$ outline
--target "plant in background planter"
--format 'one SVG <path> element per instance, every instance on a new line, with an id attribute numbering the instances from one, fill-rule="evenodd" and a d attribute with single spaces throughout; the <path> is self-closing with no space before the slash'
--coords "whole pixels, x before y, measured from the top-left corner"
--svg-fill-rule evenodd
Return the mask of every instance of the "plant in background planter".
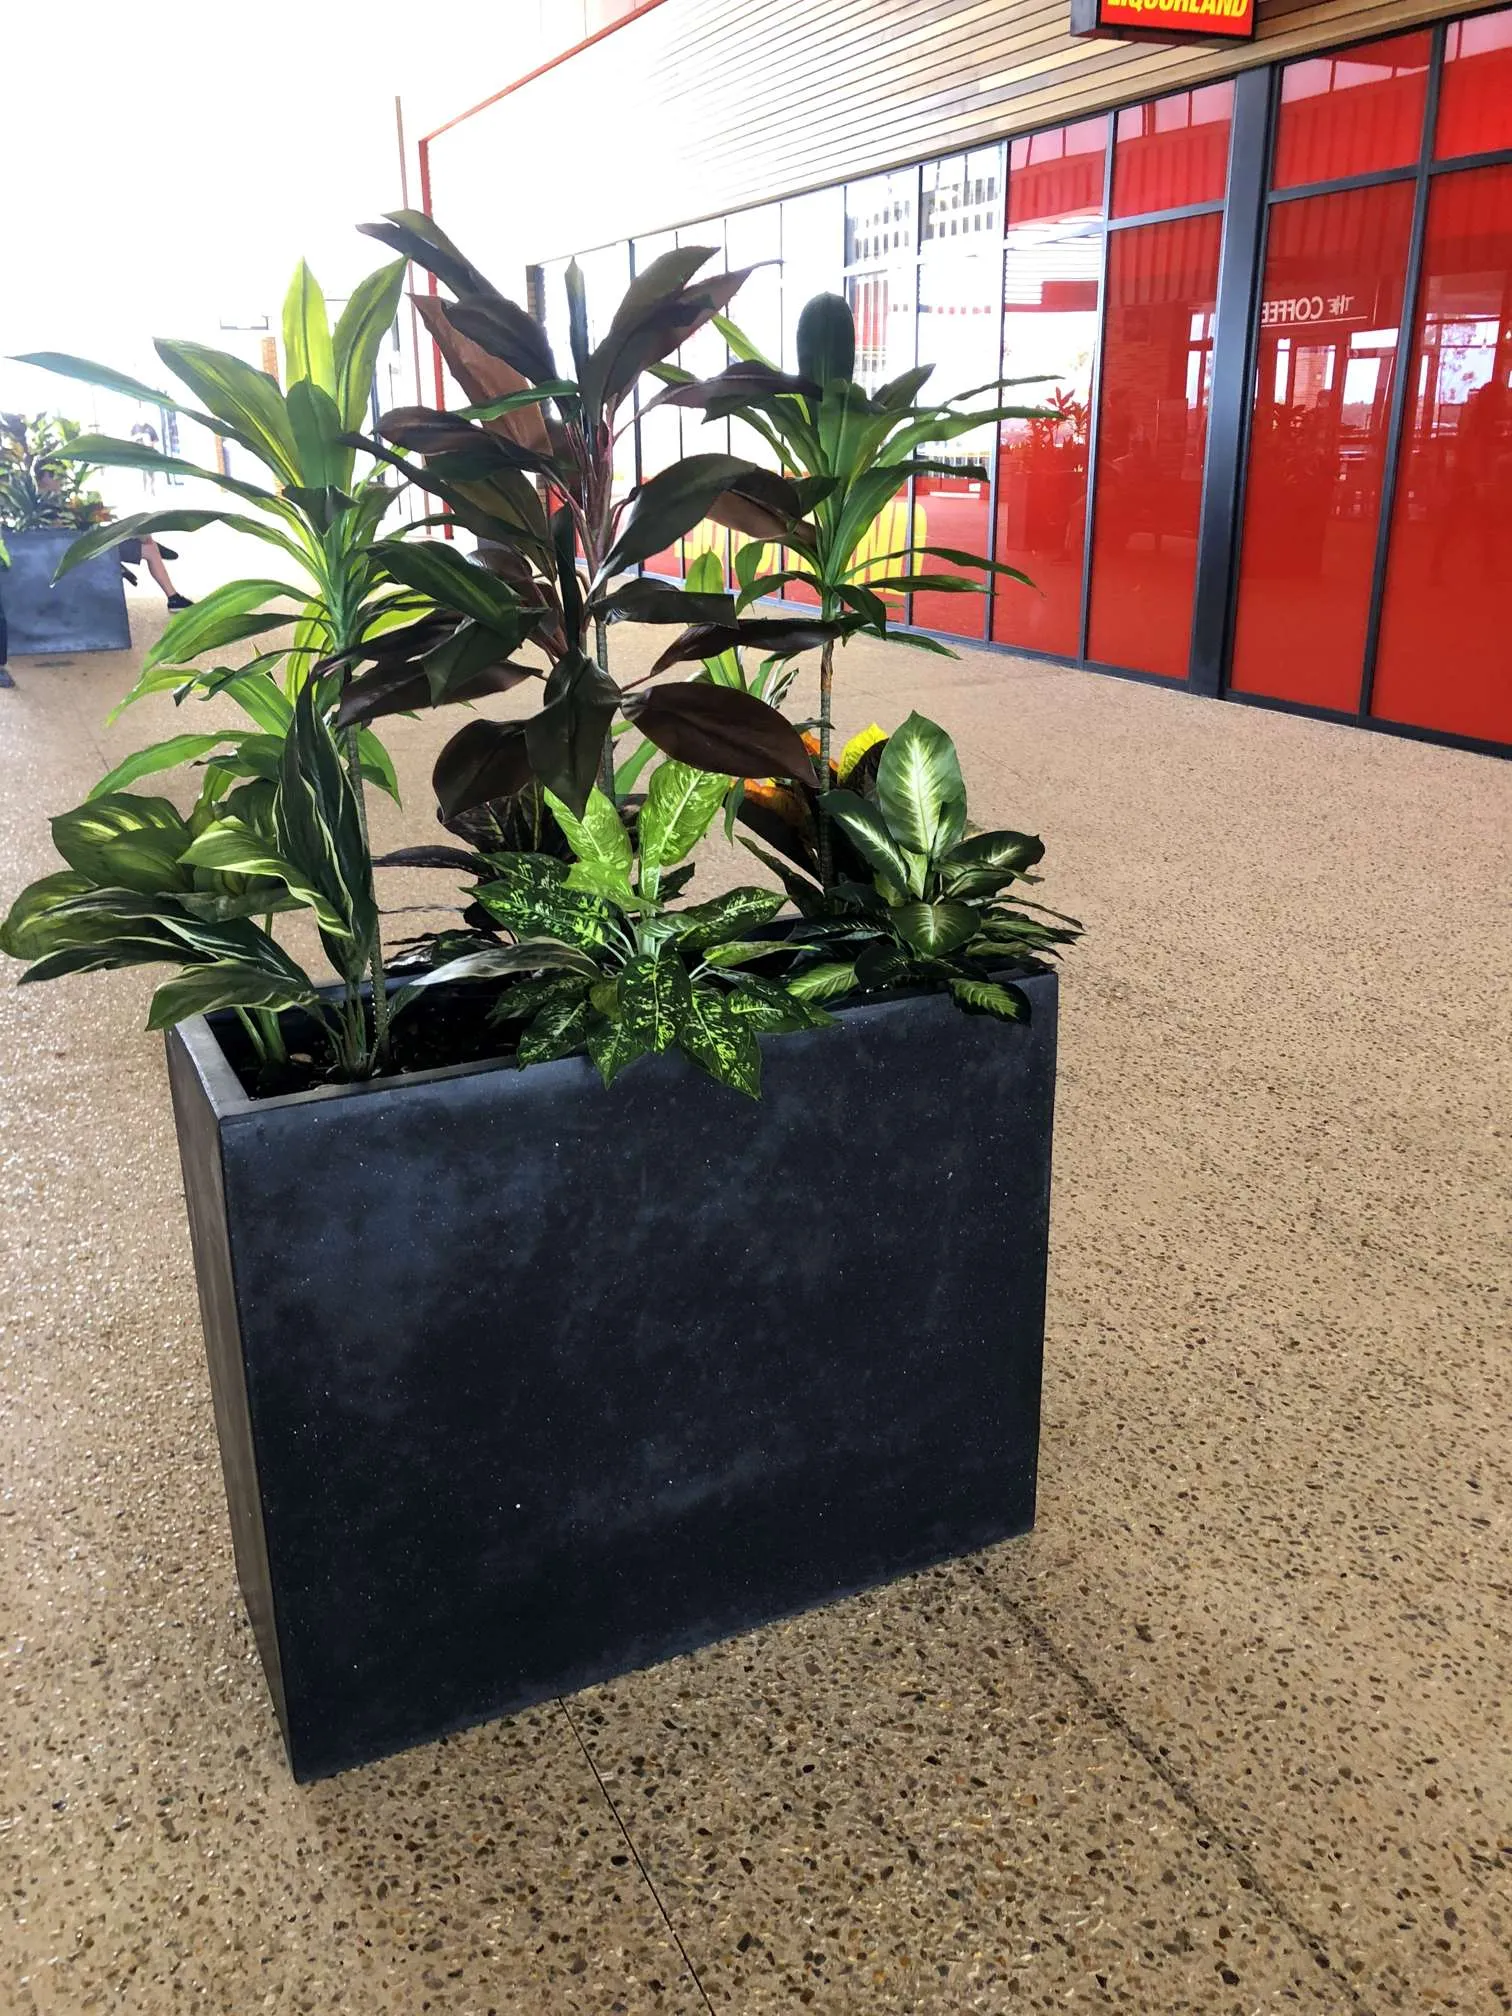
<path id="1" fill-rule="evenodd" d="M 21 655 L 124 648 L 131 641 L 120 574 L 115 565 L 96 564 L 61 589 L 53 585 L 53 570 L 79 531 L 109 518 L 108 509 L 87 483 L 93 471 L 70 460 L 70 452 L 81 434 L 77 423 L 59 416 L 0 414 L 0 533 L 9 536 L 6 591 L 9 648 Z"/>
<path id="2" fill-rule="evenodd" d="M 1040 854 L 1028 835 L 969 833 L 961 769 L 944 731 L 919 718 L 855 738 L 821 794 L 804 742 L 775 707 L 792 653 L 874 620 L 852 597 L 834 617 L 750 618 L 710 579 L 680 590 L 620 573 L 714 511 L 752 538 L 822 552 L 812 520 L 843 479 L 790 480 L 727 457 L 693 458 L 618 501 L 606 489 L 615 414 L 645 371 L 731 296 L 735 275 L 699 283 L 686 255 L 648 271 L 591 351 L 574 286 L 574 380 L 426 220 L 399 219 L 458 296 L 428 313 L 479 412 L 388 416 L 375 447 L 486 542 L 482 565 L 437 542 L 382 537 L 375 478 L 240 488 L 262 536 L 306 568 L 293 642 L 273 646 L 275 584 L 244 584 L 143 675 L 178 692 L 232 691 L 254 727 L 159 744 L 122 764 L 54 830 L 67 868 L 20 894 L 0 936 L 35 978 L 168 959 L 186 968 L 153 998 L 167 1053 L 239 1578 L 296 1775 L 340 1769 L 1026 1529 L 1034 1514 L 1057 982 L 1040 957 L 1075 935 L 1070 919 L 1043 926 L 1016 893 Z M 385 972 L 361 793 L 372 719 L 537 676 L 544 704 L 524 722 L 471 721 L 441 759 L 439 795 L 481 850 L 403 849 L 472 882 L 459 930 L 434 935 L 396 976 Z M 756 811 L 817 802 L 832 834 L 827 873 L 805 875 L 802 834 L 769 888 L 682 901 L 692 851 L 743 778 Z M 298 409 L 295 454 L 357 445 L 313 391 L 324 369 L 304 323 L 311 373 L 288 392 L 188 360 L 210 409 L 279 460 Z M 633 618 L 681 627 L 660 664 L 700 664 L 693 678 L 621 689 L 605 669 L 610 624 Z M 362 976 L 411 1029 L 426 1014 L 452 1048 L 385 1057 Z M 310 912 L 339 983 L 323 987 L 273 937 L 280 912 Z M 183 759 L 204 764 L 204 787 L 189 814 L 126 787 Z M 830 389 L 753 366 L 742 389 L 824 406 Z M 234 641 L 259 647 L 247 665 L 197 672 L 194 659 Z M 657 752 L 612 763 L 617 715 Z M 640 803 L 618 802 L 629 768 L 651 765 Z"/>

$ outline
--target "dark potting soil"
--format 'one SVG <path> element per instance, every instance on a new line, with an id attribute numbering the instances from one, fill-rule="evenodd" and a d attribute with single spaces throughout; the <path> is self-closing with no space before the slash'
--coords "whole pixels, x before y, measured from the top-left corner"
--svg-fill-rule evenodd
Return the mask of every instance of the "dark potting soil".
<path id="1" fill-rule="evenodd" d="M 391 1025 L 391 1062 L 382 1079 L 400 1078 L 431 1069 L 513 1057 L 519 1023 L 490 1024 L 487 1011 L 499 997 L 494 989 L 440 986 L 421 995 Z M 319 1026 L 300 1014 L 287 1014 L 283 1019 L 289 1056 L 286 1063 L 264 1063 L 257 1055 L 242 1023 L 232 1014 L 212 1018 L 215 1033 L 245 1092 L 253 1099 L 281 1097 L 348 1082 L 340 1073 Z"/>

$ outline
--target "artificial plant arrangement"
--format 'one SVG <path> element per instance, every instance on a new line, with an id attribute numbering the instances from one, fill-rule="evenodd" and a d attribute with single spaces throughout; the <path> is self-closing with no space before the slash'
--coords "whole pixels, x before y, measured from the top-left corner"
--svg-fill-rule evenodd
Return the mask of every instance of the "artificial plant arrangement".
<path id="1" fill-rule="evenodd" d="M 60 415 L 0 413 L 0 530 L 19 532 L 62 529 L 80 531 L 108 520 L 110 510 L 88 483 L 94 471 L 77 458 L 76 446 L 83 432 L 77 423 Z"/>

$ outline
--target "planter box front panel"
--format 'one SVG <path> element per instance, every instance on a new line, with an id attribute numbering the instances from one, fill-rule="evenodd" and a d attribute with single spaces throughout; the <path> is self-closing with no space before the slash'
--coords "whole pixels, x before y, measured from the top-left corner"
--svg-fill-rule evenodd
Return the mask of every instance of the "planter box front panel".
<path id="1" fill-rule="evenodd" d="M 114 550 L 86 561 L 54 588 L 51 576 L 77 534 L 69 529 L 6 533 L 5 539 L 12 563 L 9 569 L 0 569 L 0 599 L 6 614 L 11 655 L 22 656 L 129 649 L 131 640 L 119 560 Z"/>
<path id="2" fill-rule="evenodd" d="M 840 1029 L 765 1041 L 766 1098 L 752 1105 L 670 1055 L 633 1066 L 607 1093 L 585 1059 L 538 1067 L 488 1066 L 256 1104 L 243 1098 L 206 1024 L 190 1023 L 169 1038 L 181 1130 L 191 1142 L 218 1131 L 223 1194 L 191 1213 L 241 1573 L 298 1773 L 325 1772 L 597 1680 L 1025 1529 L 1033 1524 L 1054 1067 L 1055 981 L 1032 979 L 1033 1023 L 1009 1028 L 924 997 L 848 1011 Z M 186 1145 L 186 1183 L 205 1191 L 205 1172 Z"/>

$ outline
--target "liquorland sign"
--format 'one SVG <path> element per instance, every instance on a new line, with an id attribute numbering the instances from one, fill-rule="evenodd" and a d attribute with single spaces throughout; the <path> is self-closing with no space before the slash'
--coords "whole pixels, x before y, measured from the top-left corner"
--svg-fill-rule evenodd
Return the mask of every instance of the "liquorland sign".
<path id="1" fill-rule="evenodd" d="M 1222 42 L 1247 41 L 1255 38 L 1255 0 L 1071 0 L 1071 34 L 1128 40 L 1143 39 L 1167 42 Z"/>

